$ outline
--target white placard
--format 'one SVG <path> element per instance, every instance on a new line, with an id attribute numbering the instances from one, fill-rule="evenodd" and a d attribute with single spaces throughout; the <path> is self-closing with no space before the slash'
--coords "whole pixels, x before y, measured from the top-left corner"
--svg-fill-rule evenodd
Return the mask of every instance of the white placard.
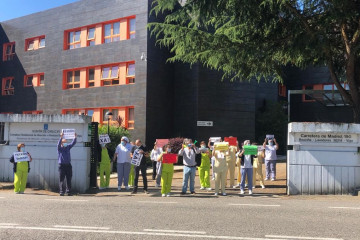
<path id="1" fill-rule="evenodd" d="M 62 129 L 63 137 L 63 138 L 68 139 L 75 139 L 75 129 Z"/>
<path id="2" fill-rule="evenodd" d="M 269 139 L 267 140 L 274 139 L 274 135 L 269 134 L 267 136 L 266 134 L 266 138 Z"/>
<path id="3" fill-rule="evenodd" d="M 140 154 L 140 153 L 139 149 L 136 149 L 133 154 L 133 156 L 131 162 L 132 165 L 139 166 L 143 157 L 143 154 Z"/>
<path id="4" fill-rule="evenodd" d="M 16 162 L 19 162 L 30 161 L 30 158 L 27 152 L 15 152 L 13 153 L 14 157 L 14 161 Z"/>
<path id="5" fill-rule="evenodd" d="M 104 144 L 111 143 L 111 142 L 110 138 L 108 134 L 101 134 L 103 135 L 99 135 L 99 142 L 100 144 Z"/>
<path id="6" fill-rule="evenodd" d="M 213 125 L 213 121 L 197 121 L 197 126 L 208 127 L 212 127 Z"/>

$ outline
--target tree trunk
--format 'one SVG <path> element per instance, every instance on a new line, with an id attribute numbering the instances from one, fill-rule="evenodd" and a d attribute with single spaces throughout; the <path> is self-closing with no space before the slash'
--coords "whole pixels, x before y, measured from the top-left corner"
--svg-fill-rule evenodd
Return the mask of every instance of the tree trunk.
<path id="1" fill-rule="evenodd" d="M 353 107 L 352 105 L 353 115 L 354 123 L 360 123 L 360 106 L 359 102 L 355 102 L 357 103 L 354 103 Z"/>

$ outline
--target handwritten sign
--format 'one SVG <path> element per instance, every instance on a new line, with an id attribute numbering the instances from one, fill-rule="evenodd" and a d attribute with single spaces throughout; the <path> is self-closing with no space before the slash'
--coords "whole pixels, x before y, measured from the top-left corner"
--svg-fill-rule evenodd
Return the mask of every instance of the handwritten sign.
<path id="1" fill-rule="evenodd" d="M 177 162 L 177 154 L 174 154 L 168 153 L 163 155 L 163 161 L 161 162 L 165 163 L 169 163 L 173 164 Z"/>
<path id="2" fill-rule="evenodd" d="M 66 139 L 74 139 L 75 137 L 75 129 L 62 129 L 63 137 Z"/>
<path id="3" fill-rule="evenodd" d="M 161 148 L 167 144 L 169 143 L 169 139 L 156 139 L 156 146 L 157 148 Z"/>
<path id="4" fill-rule="evenodd" d="M 245 145 L 244 148 L 244 155 L 257 155 L 258 151 L 258 146 L 250 145 Z"/>
<path id="5" fill-rule="evenodd" d="M 140 154 L 140 153 L 139 149 L 136 149 L 133 154 L 133 156 L 131 162 L 132 165 L 139 166 L 143 157 L 143 154 Z"/>
<path id="6" fill-rule="evenodd" d="M 214 144 L 214 148 L 215 150 L 224 151 L 228 151 L 229 147 L 229 143 L 227 142 L 217 142 Z"/>
<path id="7" fill-rule="evenodd" d="M 274 135 L 272 135 L 268 134 L 267 136 L 266 134 L 266 139 L 270 140 L 274 139 Z"/>
<path id="8" fill-rule="evenodd" d="M 30 161 L 30 158 L 27 152 L 15 152 L 13 153 L 14 157 L 14 161 L 16 162 L 19 162 Z"/>
<path id="9" fill-rule="evenodd" d="M 215 146 L 213 145 L 217 142 L 221 142 L 221 137 L 210 137 L 210 146 Z"/>
<path id="10" fill-rule="evenodd" d="M 228 142 L 230 146 L 237 146 L 238 145 L 237 141 L 237 137 L 225 137 L 224 140 L 226 142 Z"/>
<path id="11" fill-rule="evenodd" d="M 104 144 L 111 143 L 111 142 L 110 138 L 108 134 L 101 134 L 103 135 L 99 135 L 99 142 L 100 144 Z"/>

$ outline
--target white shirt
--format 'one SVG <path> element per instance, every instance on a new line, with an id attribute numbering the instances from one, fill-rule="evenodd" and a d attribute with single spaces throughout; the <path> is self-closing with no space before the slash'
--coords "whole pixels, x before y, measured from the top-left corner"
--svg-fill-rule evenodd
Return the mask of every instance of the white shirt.
<path id="1" fill-rule="evenodd" d="M 156 148 L 158 149 L 153 149 L 151 152 L 150 159 L 151 157 L 151 160 L 156 162 L 158 158 L 162 152 L 162 149 L 160 148 Z"/>
<path id="2" fill-rule="evenodd" d="M 270 146 L 271 145 L 266 145 L 265 148 L 265 160 L 277 160 L 276 147 L 276 145 Z"/>
<path id="3" fill-rule="evenodd" d="M 115 154 L 116 152 L 117 156 L 117 163 L 124 163 L 129 162 L 131 161 L 131 157 L 130 155 L 132 147 L 133 146 L 129 143 L 128 143 L 124 146 L 120 143 L 116 148 Z"/>

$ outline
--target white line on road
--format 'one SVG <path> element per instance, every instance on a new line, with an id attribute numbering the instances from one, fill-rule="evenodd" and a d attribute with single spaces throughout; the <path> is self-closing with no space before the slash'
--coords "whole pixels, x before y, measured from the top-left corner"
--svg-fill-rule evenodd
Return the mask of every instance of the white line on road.
<path id="1" fill-rule="evenodd" d="M 356 210 L 360 210 L 360 207 L 328 207 L 331 209 L 349 209 Z"/>
<path id="2" fill-rule="evenodd" d="M 77 200 L 63 199 L 44 199 L 47 201 L 57 201 L 72 202 L 86 202 L 90 200 Z"/>
<path id="3" fill-rule="evenodd" d="M 0 226 L 16 226 L 20 224 L 12 223 L 0 223 Z"/>
<path id="4" fill-rule="evenodd" d="M 289 239 L 296 239 L 313 240 L 342 240 L 344 239 L 334 238 L 329 238 L 315 237 L 311 237 L 295 236 L 287 236 L 271 235 L 265 235 L 265 237 L 272 238 Z"/>
<path id="5" fill-rule="evenodd" d="M 280 207 L 280 205 L 270 205 L 254 204 L 228 204 L 231 206 L 248 206 L 263 207 Z"/>
<path id="6" fill-rule="evenodd" d="M 202 231 L 188 231 L 172 230 L 165 230 L 149 229 L 144 229 L 144 231 L 149 232 L 158 232 L 173 233 L 180 233 L 195 234 L 206 234 L 206 232 Z"/>
<path id="7" fill-rule="evenodd" d="M 34 227 L 30 227 L 10 226 L 0 226 L 0 229 L 29 230 L 48 231 L 50 231 L 72 232 L 93 233 L 119 234 L 136 235 L 158 236 L 175 237 L 177 237 L 198 238 L 209 239 L 221 239 L 244 240 L 276 240 L 272 238 L 260 238 L 244 237 L 228 236 L 206 235 L 183 234 L 177 233 L 171 233 L 149 232 L 141 232 L 119 231 L 96 230 L 76 229 L 56 228 Z"/>
<path id="8" fill-rule="evenodd" d="M 111 228 L 107 227 L 95 227 L 79 226 L 66 226 L 60 225 L 56 225 L 52 227 L 57 228 L 63 228 L 78 229 L 87 229 L 108 230 Z"/>
<path id="9" fill-rule="evenodd" d="M 162 204 L 175 204 L 178 202 L 168 202 L 154 201 L 138 201 L 138 203 L 147 203 Z"/>

